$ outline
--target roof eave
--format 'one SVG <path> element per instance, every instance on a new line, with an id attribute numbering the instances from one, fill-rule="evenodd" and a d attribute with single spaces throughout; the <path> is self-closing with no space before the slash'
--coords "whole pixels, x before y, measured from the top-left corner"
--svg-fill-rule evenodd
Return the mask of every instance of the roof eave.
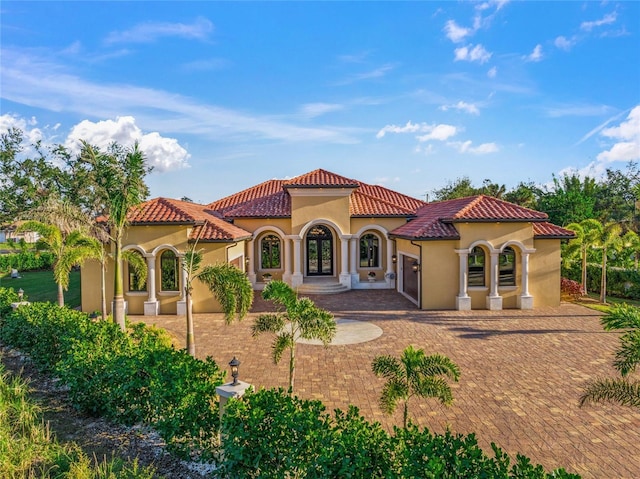
<path id="1" fill-rule="evenodd" d="M 453 240 L 460 240 L 460 235 L 452 236 L 430 237 L 425 237 L 409 235 L 401 235 L 390 233 L 388 238 L 397 238 L 418 241 L 433 241 L 448 240 L 446 241 Z"/>

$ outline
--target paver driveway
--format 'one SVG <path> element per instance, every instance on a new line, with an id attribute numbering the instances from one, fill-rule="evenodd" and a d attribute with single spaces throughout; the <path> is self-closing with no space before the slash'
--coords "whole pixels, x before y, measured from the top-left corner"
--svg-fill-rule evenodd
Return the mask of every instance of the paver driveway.
<path id="1" fill-rule="evenodd" d="M 440 433 L 448 426 L 455 432 L 466 433 L 475 432 L 481 447 L 488 453 L 493 441 L 513 456 L 519 451 L 549 469 L 561 467 L 587 478 L 640 478 L 640 414 L 630 409 L 611 405 L 595 405 L 579 408 L 577 402 L 586 381 L 593 377 L 615 374 L 611 365 L 619 334 L 603 331 L 599 321 L 599 313 L 577 305 L 564 304 L 557 308 L 542 308 L 531 311 L 417 311 L 411 303 L 393 291 L 352 291 L 338 295 L 311 297 L 317 304 L 333 312 L 336 317 L 370 322 L 382 328 L 383 334 L 375 340 L 363 343 L 329 347 L 301 344 L 297 346 L 296 394 L 304 398 L 322 400 L 329 410 L 355 404 L 364 416 L 389 428 L 401 423 L 400 410 L 392 417 L 384 416 L 376 402 L 383 382 L 371 373 L 371 361 L 378 354 L 398 355 L 409 343 L 430 353 L 446 354 L 461 367 L 461 381 L 454 385 L 454 406 L 441 407 L 435 399 L 416 400 L 409 405 L 413 421 Z M 286 387 L 288 379 L 286 359 L 276 366 L 271 361 L 271 336 L 252 338 L 250 329 L 253 316 L 271 308 L 257 294 L 250 318 L 227 326 L 220 314 L 195 314 L 196 345 L 198 357 L 212 356 L 223 368 L 235 354 L 241 361 L 240 378 L 258 387 Z M 155 324 L 172 332 L 178 346 L 184 347 L 185 318 L 179 316 L 135 317 L 131 320 Z"/>

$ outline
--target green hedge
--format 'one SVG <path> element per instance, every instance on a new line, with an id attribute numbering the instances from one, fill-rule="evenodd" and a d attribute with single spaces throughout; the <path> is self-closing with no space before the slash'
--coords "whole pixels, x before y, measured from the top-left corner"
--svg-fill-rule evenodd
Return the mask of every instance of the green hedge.
<path id="1" fill-rule="evenodd" d="M 627 299 L 640 300 L 640 271 L 612 267 L 607 269 L 607 295 Z M 601 271 L 601 265 L 595 264 L 587 264 L 587 292 L 600 293 Z M 569 266 L 563 266 L 562 273 L 563 276 L 576 281 L 581 282 L 581 264 L 574 263 Z"/>
<path id="2" fill-rule="evenodd" d="M 449 432 L 441 435 L 410 425 L 406 430 L 397 428 L 390 435 L 377 423 L 367 422 L 353 406 L 346 413 L 338 410 L 331 417 L 319 401 L 304 400 L 285 394 L 283 390 L 262 390 L 247 394 L 242 400 L 231 400 L 226 409 L 221 428 L 221 433 L 224 456 L 220 471 L 224 477 L 243 478 L 281 478 L 286 477 L 323 478 L 331 477 L 373 479 L 432 478 L 514 478 L 529 479 L 560 478 L 580 478 L 561 469 L 548 473 L 539 465 L 535 465 L 525 456 L 518 455 L 514 465 L 501 449 L 492 444 L 494 457 L 490 457 L 481 450 L 473 434 L 466 436 Z"/>
<path id="3" fill-rule="evenodd" d="M 16 269 L 19 271 L 25 271 L 51 269 L 53 263 L 55 259 L 55 255 L 53 253 L 46 251 L 23 251 L 23 252 L 3 254 L 0 255 L 0 273 L 6 273 L 11 271 L 11 269 Z"/>
<path id="4" fill-rule="evenodd" d="M 42 370 L 56 374 L 69 389 L 70 398 L 82 410 L 91 414 L 104 416 L 126 424 L 145 423 L 153 426 L 175 452 L 184 457 L 210 458 L 217 452 L 219 419 L 218 404 L 215 387 L 224 382 L 225 374 L 212 359 L 198 360 L 172 347 L 166 332 L 140 324 L 130 325 L 126 334 L 110 321 L 92 321 L 87 314 L 48 303 L 33 303 L 10 312 L 0 303 L 0 311 L 4 311 L 0 320 L 0 341 L 29 354 L 34 364 Z M 13 299 L 11 291 L 0 287 L 0 301 Z"/>

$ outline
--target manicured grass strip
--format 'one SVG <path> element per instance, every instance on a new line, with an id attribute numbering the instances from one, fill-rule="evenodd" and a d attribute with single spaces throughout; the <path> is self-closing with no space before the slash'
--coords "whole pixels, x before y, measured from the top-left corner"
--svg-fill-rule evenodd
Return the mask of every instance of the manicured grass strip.
<path id="1" fill-rule="evenodd" d="M 51 270 L 45 270 L 43 271 L 34 271 L 20 272 L 20 278 L 12 278 L 7 274 L 0 276 L 0 287 L 12 288 L 16 291 L 23 289 L 28 300 L 32 302 L 48 302 L 57 303 L 57 287 Z M 72 271 L 70 275 L 70 282 L 68 290 L 64 292 L 65 305 L 72 309 L 80 306 L 81 302 L 80 271 Z"/>

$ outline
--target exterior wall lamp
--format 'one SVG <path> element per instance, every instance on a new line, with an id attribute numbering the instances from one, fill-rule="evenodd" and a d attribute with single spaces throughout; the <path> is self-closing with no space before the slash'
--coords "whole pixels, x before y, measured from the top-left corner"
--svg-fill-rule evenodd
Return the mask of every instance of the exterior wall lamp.
<path id="1" fill-rule="evenodd" d="M 234 356 L 232 360 L 228 363 L 231 369 L 231 375 L 233 379 L 232 386 L 237 386 L 239 383 L 238 379 L 239 373 L 239 369 L 240 361 Z"/>
<path id="2" fill-rule="evenodd" d="M 412 265 L 412 270 L 415 274 L 416 273 L 420 270 L 420 264 L 416 261 L 414 261 Z"/>
<path id="3" fill-rule="evenodd" d="M 392 255 L 391 259 L 393 264 L 397 263 L 398 259 L 397 255 L 393 254 L 395 255 Z"/>

